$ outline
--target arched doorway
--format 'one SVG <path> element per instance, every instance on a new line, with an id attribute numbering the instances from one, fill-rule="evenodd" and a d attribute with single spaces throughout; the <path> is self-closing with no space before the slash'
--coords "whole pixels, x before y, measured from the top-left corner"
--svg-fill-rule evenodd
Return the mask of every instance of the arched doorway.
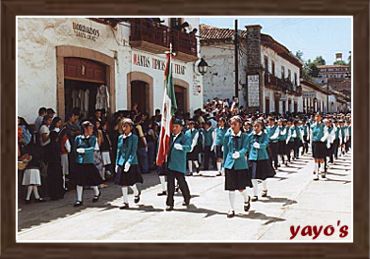
<path id="1" fill-rule="evenodd" d="M 136 72 L 131 72 L 127 74 L 127 80 L 128 84 L 127 91 L 127 109 L 131 109 L 136 102 L 140 111 L 147 112 L 151 115 L 153 115 L 153 78 L 145 73 L 134 71 Z"/>
<path id="2" fill-rule="evenodd" d="M 189 97 L 188 99 L 189 92 L 188 94 L 189 85 L 186 81 L 179 79 L 174 78 L 174 87 L 177 105 L 178 111 L 183 112 L 188 112 L 189 110 Z"/>
<path id="3" fill-rule="evenodd" d="M 87 116 L 95 109 L 95 99 L 97 86 L 104 84 L 108 86 L 109 100 L 109 110 L 111 113 L 115 111 L 115 62 L 114 58 L 94 50 L 75 46 L 56 46 L 57 64 L 57 112 L 60 117 L 64 118 L 76 102 L 71 101 L 74 88 L 75 94 L 81 97 L 84 95 L 86 102 L 84 102 L 84 107 L 86 104 L 86 110 L 84 115 Z M 82 107 L 82 103 L 78 104 Z"/>
<path id="4" fill-rule="evenodd" d="M 149 99 L 148 92 L 149 88 L 148 83 L 138 80 L 133 80 L 135 81 L 131 81 L 130 88 L 131 86 L 131 107 L 128 108 L 131 109 L 136 105 L 138 106 L 139 111 L 144 112 L 149 112 Z"/>

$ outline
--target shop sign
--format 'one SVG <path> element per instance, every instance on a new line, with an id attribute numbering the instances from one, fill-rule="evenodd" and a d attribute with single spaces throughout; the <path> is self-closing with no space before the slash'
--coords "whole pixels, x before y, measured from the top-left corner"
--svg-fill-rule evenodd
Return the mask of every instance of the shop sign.
<path id="1" fill-rule="evenodd" d="M 160 70 L 164 71 L 165 70 L 166 62 L 164 59 L 156 58 L 153 57 L 151 58 L 148 56 L 136 53 L 134 53 L 133 56 L 133 61 L 132 59 L 133 64 L 139 66 L 156 70 Z M 181 75 L 185 76 L 186 66 L 174 63 L 173 64 L 173 70 L 174 74 Z"/>
<path id="2" fill-rule="evenodd" d="M 258 107 L 259 105 L 259 75 L 248 75 L 247 79 L 248 93 L 248 106 L 251 107 Z"/>
<path id="3" fill-rule="evenodd" d="M 80 23 L 73 22 L 73 30 L 76 36 L 94 41 L 96 41 L 100 34 L 99 30 L 94 28 L 90 26 L 84 25 Z"/>

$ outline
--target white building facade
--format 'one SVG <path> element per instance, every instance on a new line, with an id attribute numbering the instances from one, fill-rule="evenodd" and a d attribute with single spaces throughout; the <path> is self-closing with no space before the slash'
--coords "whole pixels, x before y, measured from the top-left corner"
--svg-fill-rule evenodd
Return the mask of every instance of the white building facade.
<path id="1" fill-rule="evenodd" d="M 140 110 L 151 114 L 162 106 L 164 83 L 165 52 L 171 41 L 177 54 L 173 61 L 173 74 L 176 96 L 179 108 L 184 111 L 192 111 L 203 106 L 203 89 L 201 75 L 197 72 L 195 64 L 199 56 L 199 43 L 196 37 L 185 31 L 176 31 L 171 29 L 166 25 L 174 23 L 170 18 L 165 19 L 163 23 L 157 24 L 147 19 L 97 19 L 75 18 L 25 18 L 19 17 L 18 21 L 17 44 L 17 63 L 18 115 L 32 123 L 36 117 L 39 107 L 53 108 L 62 119 L 78 102 L 82 97 L 86 116 L 92 113 L 95 108 L 97 89 L 102 85 L 106 86 L 109 103 L 108 112 L 113 113 L 119 110 L 130 110 L 134 104 L 138 105 Z M 199 28 L 199 19 L 180 20 L 188 22 L 190 28 Z M 153 30 L 143 31 L 144 25 L 153 24 Z M 158 37 L 159 31 L 164 33 Z M 182 45 L 178 42 L 188 42 Z"/>

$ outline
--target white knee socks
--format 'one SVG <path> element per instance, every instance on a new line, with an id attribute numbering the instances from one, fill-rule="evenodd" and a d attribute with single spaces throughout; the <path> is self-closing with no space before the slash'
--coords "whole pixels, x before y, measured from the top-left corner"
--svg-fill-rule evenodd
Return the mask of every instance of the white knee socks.
<path id="1" fill-rule="evenodd" d="M 248 195 L 246 190 L 244 190 L 240 192 L 244 199 L 244 202 L 248 202 L 249 198 L 248 200 Z"/>
<path id="2" fill-rule="evenodd" d="M 235 210 L 234 206 L 235 200 L 235 191 L 229 191 L 229 199 L 231 211 L 232 209 L 233 211 Z"/>
<path id="3" fill-rule="evenodd" d="M 122 190 L 123 200 L 124 203 L 128 203 L 128 187 L 126 186 L 124 186 L 120 189 Z"/>
<path id="4" fill-rule="evenodd" d="M 33 189 L 34 195 L 36 199 L 40 199 L 40 196 L 38 192 L 38 187 L 37 186 L 33 186 Z"/>
<path id="5" fill-rule="evenodd" d="M 252 179 L 253 190 L 253 194 L 254 196 L 258 196 L 258 180 L 256 179 Z"/>
<path id="6" fill-rule="evenodd" d="M 263 191 L 267 191 L 267 184 L 266 180 L 263 180 L 262 183 L 262 189 Z"/>
<path id="7" fill-rule="evenodd" d="M 315 163 L 315 173 L 318 174 L 319 172 L 319 163 Z"/>
<path id="8" fill-rule="evenodd" d="M 162 191 L 166 191 L 166 185 L 165 176 L 159 176 L 160 181 L 162 189 Z"/>
<path id="9" fill-rule="evenodd" d="M 134 196 L 138 196 L 139 195 L 139 191 L 136 184 L 135 184 L 131 187 L 133 190 Z"/>
<path id="10" fill-rule="evenodd" d="M 33 186 L 29 185 L 31 186 L 28 186 L 27 191 L 26 200 L 30 200 L 33 189 Z"/>
<path id="11" fill-rule="evenodd" d="M 199 165 L 198 161 L 193 161 L 195 165 L 195 166 L 198 170 L 199 167 Z"/>
<path id="12" fill-rule="evenodd" d="M 188 160 L 188 164 L 189 172 L 192 173 L 193 173 L 193 164 L 191 160 L 189 162 Z"/>
<path id="13" fill-rule="evenodd" d="M 217 162 L 217 168 L 218 172 L 221 172 L 221 162 Z"/>
<path id="14" fill-rule="evenodd" d="M 105 167 L 103 167 L 101 171 L 99 171 L 101 177 L 103 181 L 107 180 L 105 178 Z"/>
<path id="15" fill-rule="evenodd" d="M 82 201 L 83 187 L 83 186 L 76 185 L 78 186 L 76 186 L 77 196 L 77 201 L 83 202 Z"/>
<path id="16" fill-rule="evenodd" d="M 92 186 L 92 188 L 94 191 L 94 195 L 97 196 L 99 195 L 99 190 L 98 186 Z"/>

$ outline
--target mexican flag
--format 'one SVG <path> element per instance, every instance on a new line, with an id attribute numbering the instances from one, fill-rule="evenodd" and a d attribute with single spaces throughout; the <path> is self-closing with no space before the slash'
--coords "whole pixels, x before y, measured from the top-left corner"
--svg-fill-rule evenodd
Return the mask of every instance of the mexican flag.
<path id="1" fill-rule="evenodd" d="M 167 59 L 165 71 L 165 75 L 164 86 L 165 86 L 164 93 L 162 109 L 161 127 L 159 139 L 159 144 L 156 162 L 157 166 L 162 166 L 166 160 L 167 154 L 169 150 L 169 143 L 171 131 L 172 123 L 172 118 L 177 110 L 177 106 L 176 101 L 174 88 L 172 74 L 171 53 L 167 53 Z"/>

